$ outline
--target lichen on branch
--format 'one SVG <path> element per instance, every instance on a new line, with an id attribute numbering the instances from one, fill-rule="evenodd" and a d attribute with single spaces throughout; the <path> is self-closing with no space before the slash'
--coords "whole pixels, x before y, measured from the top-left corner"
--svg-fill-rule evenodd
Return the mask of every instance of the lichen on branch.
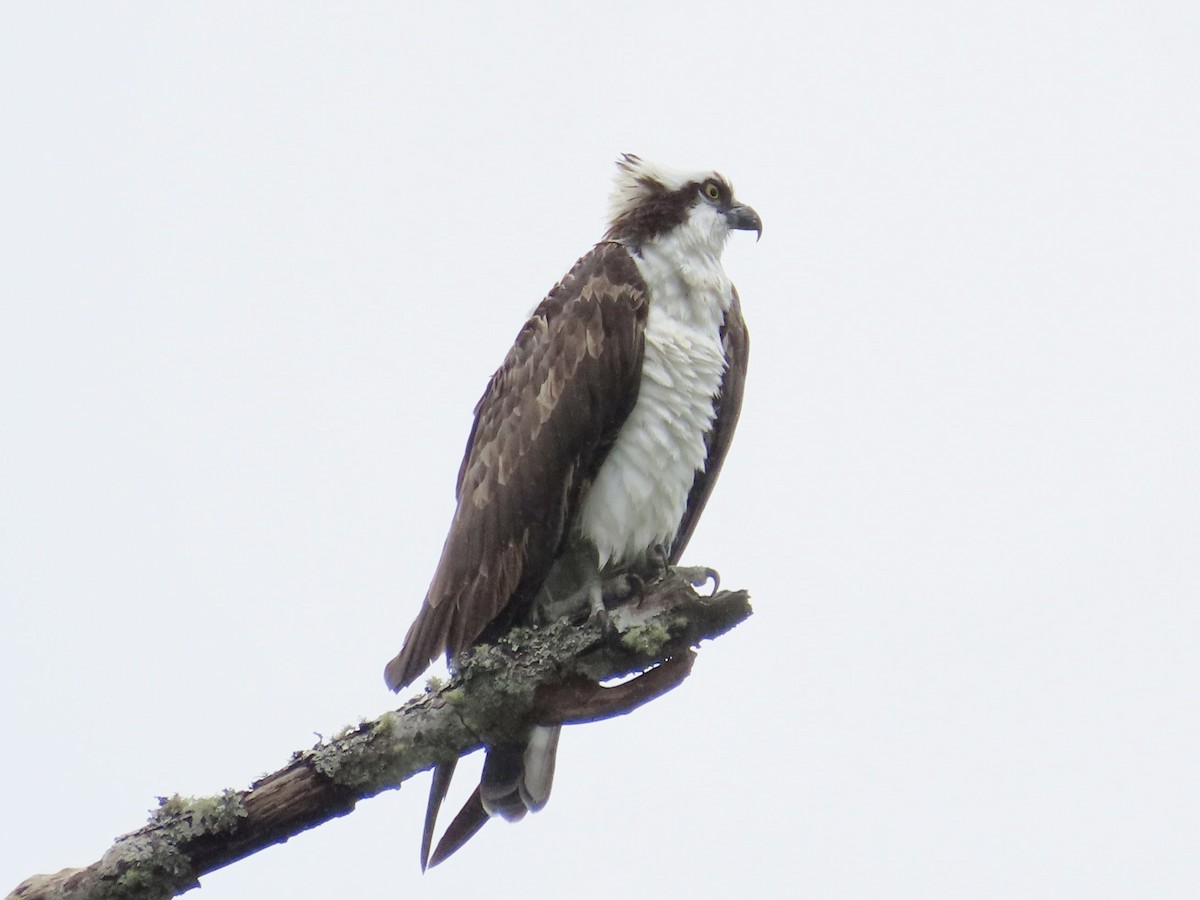
<path id="1" fill-rule="evenodd" d="M 242 790 L 229 789 L 209 798 L 164 797 L 144 827 L 119 838 L 100 860 L 88 866 L 30 878 L 13 890 L 6 900 L 165 900 L 197 886 L 202 876 L 354 809 L 357 801 L 396 788 L 416 773 L 521 733 L 531 724 L 575 724 L 630 712 L 681 683 L 695 659 L 692 648 L 733 628 L 752 613 L 745 591 L 726 591 L 703 599 L 679 576 L 670 575 L 648 586 L 642 598 L 612 610 L 611 628 L 556 622 L 542 628 L 516 628 L 495 643 L 478 646 L 456 661 L 455 676 L 445 685 L 432 681 L 421 695 L 371 721 L 360 723 L 293 755 L 287 764 Z M 600 684 L 636 673 L 643 673 L 612 688 Z"/>

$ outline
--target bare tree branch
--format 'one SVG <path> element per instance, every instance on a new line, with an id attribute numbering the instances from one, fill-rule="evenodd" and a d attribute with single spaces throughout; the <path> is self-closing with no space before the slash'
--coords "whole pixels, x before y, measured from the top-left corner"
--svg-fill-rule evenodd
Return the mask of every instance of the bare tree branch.
<path id="1" fill-rule="evenodd" d="M 481 645 L 458 661 L 458 672 L 447 685 L 428 685 L 424 694 L 372 721 L 362 723 L 295 755 L 285 766 L 240 791 L 228 790 L 207 798 L 162 798 L 145 827 L 123 836 L 93 865 L 29 878 L 8 895 L 8 900 L 165 900 L 199 885 L 199 877 L 354 809 L 357 801 L 397 787 L 412 775 L 475 750 L 485 743 L 498 743 L 534 724 L 579 723 L 626 713 L 680 684 L 695 661 L 691 648 L 736 626 L 751 614 L 747 593 L 726 591 L 701 599 L 679 576 L 671 575 L 649 586 L 642 600 L 613 610 L 610 634 L 595 626 L 576 626 L 561 622 L 539 629 L 517 629 L 493 645 Z M 599 683 L 639 672 L 644 673 L 613 688 Z"/>

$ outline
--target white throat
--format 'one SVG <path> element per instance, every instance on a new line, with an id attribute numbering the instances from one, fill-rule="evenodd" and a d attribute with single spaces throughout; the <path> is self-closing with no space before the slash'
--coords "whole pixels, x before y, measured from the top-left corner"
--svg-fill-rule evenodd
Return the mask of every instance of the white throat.
<path id="1" fill-rule="evenodd" d="M 641 562 L 655 545 L 669 547 L 679 528 L 696 474 L 704 469 L 706 459 L 705 436 L 713 425 L 715 396 L 719 391 L 726 365 L 720 331 L 732 299 L 732 288 L 719 259 L 729 230 L 719 212 L 701 203 L 680 227 L 640 245 L 640 255 L 630 252 L 648 288 L 650 300 L 645 335 L 645 351 L 638 399 L 583 502 L 578 528 L 598 549 L 600 565 L 621 566 Z"/>

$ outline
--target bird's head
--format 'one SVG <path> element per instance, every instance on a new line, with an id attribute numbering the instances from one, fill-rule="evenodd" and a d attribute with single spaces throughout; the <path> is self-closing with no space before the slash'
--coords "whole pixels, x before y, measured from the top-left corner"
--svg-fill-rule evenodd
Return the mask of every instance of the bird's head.
<path id="1" fill-rule="evenodd" d="M 632 154 L 625 154 L 617 162 L 618 170 L 610 200 L 610 225 L 605 238 L 638 245 L 682 228 L 695 240 L 719 255 L 730 233 L 735 230 L 753 230 L 761 238 L 762 222 L 754 209 L 735 200 L 731 183 L 718 173 L 681 171 L 648 162 Z"/>

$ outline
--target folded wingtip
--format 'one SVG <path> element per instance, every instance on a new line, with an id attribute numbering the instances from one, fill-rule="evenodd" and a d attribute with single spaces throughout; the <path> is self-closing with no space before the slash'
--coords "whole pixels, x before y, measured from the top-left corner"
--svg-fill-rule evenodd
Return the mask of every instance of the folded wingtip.
<path id="1" fill-rule="evenodd" d="M 436 826 L 436 820 L 442 804 L 446 796 L 457 764 L 457 759 L 450 762 L 437 765 L 434 768 L 422 837 L 420 861 L 423 873 L 428 867 L 433 834 Z"/>
<path id="2" fill-rule="evenodd" d="M 480 830 L 489 818 L 482 805 L 479 786 L 476 788 L 444 833 L 426 866 L 423 858 L 423 869 L 434 867 L 447 859 Z"/>

